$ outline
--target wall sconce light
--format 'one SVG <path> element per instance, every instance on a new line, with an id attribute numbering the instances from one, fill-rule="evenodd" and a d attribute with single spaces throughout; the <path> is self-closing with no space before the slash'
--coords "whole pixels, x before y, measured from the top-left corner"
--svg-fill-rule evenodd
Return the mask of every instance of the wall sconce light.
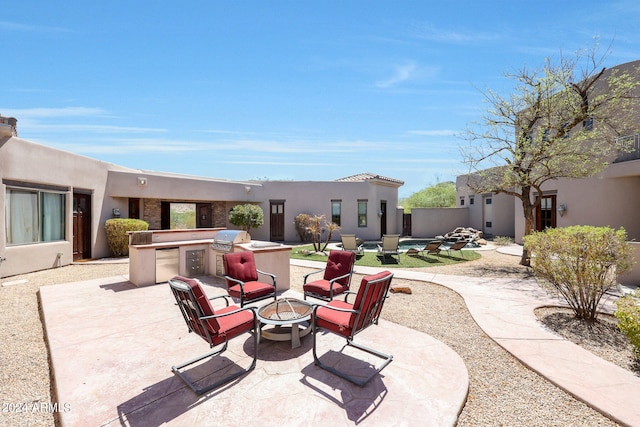
<path id="1" fill-rule="evenodd" d="M 146 186 L 148 181 L 146 177 L 139 177 L 137 178 L 138 182 L 138 185 L 141 186 Z"/>
<path id="2" fill-rule="evenodd" d="M 251 191 L 251 187 L 249 186 L 245 186 L 245 189 L 246 193 L 250 193 Z"/>
<path id="3" fill-rule="evenodd" d="M 115 218 L 119 218 L 121 217 L 121 213 L 119 209 L 118 208 L 114 208 L 112 209 L 113 217 Z"/>
<path id="4" fill-rule="evenodd" d="M 567 211 L 567 207 L 566 204 L 561 204 L 557 209 L 557 210 L 561 217 L 565 215 Z"/>
<path id="5" fill-rule="evenodd" d="M 380 218 L 383 214 L 382 210 L 379 210 L 377 213 L 377 214 Z"/>

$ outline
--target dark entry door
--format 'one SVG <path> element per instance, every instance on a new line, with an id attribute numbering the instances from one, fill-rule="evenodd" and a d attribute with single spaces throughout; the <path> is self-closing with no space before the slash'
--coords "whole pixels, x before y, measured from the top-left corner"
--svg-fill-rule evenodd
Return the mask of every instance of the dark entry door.
<path id="1" fill-rule="evenodd" d="M 380 225 L 381 235 L 383 235 L 387 234 L 387 205 L 386 201 L 381 201 L 379 214 L 380 212 Z"/>
<path id="2" fill-rule="evenodd" d="M 87 259 L 91 257 L 91 195 L 88 194 L 74 193 L 73 198 L 73 260 Z"/>
<path id="3" fill-rule="evenodd" d="M 538 206 L 536 210 L 536 231 L 542 231 L 548 228 L 556 228 L 556 195 L 543 195 Z"/>
<path id="4" fill-rule="evenodd" d="M 285 235 L 285 231 L 284 226 L 285 222 L 284 217 L 284 201 L 270 201 L 270 241 L 284 241 Z"/>
<path id="5" fill-rule="evenodd" d="M 211 204 L 207 203 L 196 203 L 196 214 L 197 212 L 196 221 L 196 228 L 209 228 L 212 226 L 211 215 Z"/>

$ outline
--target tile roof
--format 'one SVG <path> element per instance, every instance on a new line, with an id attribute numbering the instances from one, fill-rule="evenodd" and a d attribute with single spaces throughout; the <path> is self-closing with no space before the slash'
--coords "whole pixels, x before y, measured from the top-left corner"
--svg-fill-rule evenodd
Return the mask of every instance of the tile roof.
<path id="1" fill-rule="evenodd" d="M 380 175 L 366 172 L 368 173 L 362 173 L 342 178 L 336 179 L 336 181 L 341 182 L 361 182 L 365 181 L 374 180 L 382 181 L 395 184 L 402 185 L 404 184 L 404 181 L 392 178 L 387 177 Z"/>

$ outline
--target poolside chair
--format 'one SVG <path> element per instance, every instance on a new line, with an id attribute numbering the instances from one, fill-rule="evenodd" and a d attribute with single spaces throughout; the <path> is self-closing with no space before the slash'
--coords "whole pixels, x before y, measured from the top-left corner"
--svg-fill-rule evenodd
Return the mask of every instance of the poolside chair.
<path id="1" fill-rule="evenodd" d="M 348 251 L 331 250 L 325 268 L 304 275 L 303 289 L 305 301 L 308 295 L 309 296 L 327 301 L 331 301 L 335 296 L 349 290 L 355 259 L 355 253 Z M 323 272 L 324 270 L 324 275 L 322 279 L 315 280 L 309 283 L 306 282 L 311 275 Z"/>
<path id="2" fill-rule="evenodd" d="M 361 255 L 365 252 L 362 244 L 359 244 L 358 240 L 354 234 L 342 234 L 341 236 L 342 246 L 342 250 L 354 252 L 357 255 Z"/>
<path id="3" fill-rule="evenodd" d="M 439 247 L 442 245 L 442 241 L 431 241 L 422 249 L 411 248 L 407 250 L 407 255 L 424 255 L 424 253 L 429 254 L 434 254 L 438 256 L 442 249 Z"/>
<path id="4" fill-rule="evenodd" d="M 254 255 L 252 251 L 241 251 L 243 252 L 227 253 L 223 254 L 224 276 L 226 280 L 228 288 L 228 292 L 231 297 L 240 298 L 240 306 L 244 307 L 245 303 L 257 301 L 273 297 L 275 302 L 276 296 L 276 275 L 258 270 L 256 267 Z M 270 277 L 272 282 L 271 284 L 258 281 L 258 272 Z"/>
<path id="5" fill-rule="evenodd" d="M 258 345 L 258 321 L 254 310 L 247 308 L 240 308 L 234 305 L 229 305 L 229 301 L 225 299 L 226 306 L 215 311 L 209 301 L 220 298 L 228 298 L 228 294 L 208 299 L 198 279 L 193 279 L 177 276 L 168 281 L 173 294 L 190 332 L 194 332 L 210 344 L 210 348 L 217 349 L 178 365 L 172 366 L 171 371 L 188 385 L 195 394 L 201 395 L 233 380 L 251 371 L 256 365 Z M 217 380 L 213 384 L 200 388 L 196 387 L 195 381 L 190 381 L 182 369 L 206 358 L 219 355 L 227 349 L 229 340 L 246 332 L 251 332 L 254 337 L 254 354 L 252 364 L 247 368 Z"/>
<path id="6" fill-rule="evenodd" d="M 443 247 L 443 249 L 447 251 L 448 255 L 451 256 L 451 251 L 459 251 L 461 256 L 464 258 L 464 252 L 461 250 L 467 245 L 468 241 L 466 240 L 461 240 L 456 242 L 449 246 Z"/>
<path id="7" fill-rule="evenodd" d="M 377 323 L 391 284 L 393 274 L 387 270 L 376 274 L 363 277 L 361 284 L 353 304 L 347 302 L 348 296 L 356 293 L 350 291 L 346 293 L 344 300 L 333 300 L 324 306 L 320 305 L 315 305 L 312 320 L 314 364 L 359 386 L 363 386 L 393 360 L 393 356 L 364 346 L 353 342 L 355 335 L 372 325 Z M 382 359 L 382 363 L 378 366 L 373 368 L 373 372 L 363 378 L 361 370 L 359 378 L 321 362 L 317 355 L 317 341 L 319 337 L 319 329 L 324 329 L 329 332 L 345 337 L 347 341 L 346 345 L 366 352 Z"/>
<path id="8" fill-rule="evenodd" d="M 386 259 L 387 255 L 391 256 L 396 254 L 398 263 L 400 263 L 399 239 L 399 235 L 382 235 L 382 246 L 378 245 L 378 255 L 383 257 L 383 261 Z"/>

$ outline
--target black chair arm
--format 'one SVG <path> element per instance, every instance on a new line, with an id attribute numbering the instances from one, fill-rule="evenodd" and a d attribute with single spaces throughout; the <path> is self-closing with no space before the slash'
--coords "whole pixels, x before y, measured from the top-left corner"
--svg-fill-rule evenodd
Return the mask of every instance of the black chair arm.
<path id="1" fill-rule="evenodd" d="M 223 298 L 227 308 L 229 305 L 229 300 L 232 298 L 228 295 L 222 295 L 218 296 L 215 296 L 208 299 L 211 301 Z"/>
<path id="2" fill-rule="evenodd" d="M 345 291 L 344 294 L 344 302 L 347 302 L 348 304 L 347 298 L 348 300 L 349 295 L 357 295 L 357 292 L 353 291 Z"/>
<path id="3" fill-rule="evenodd" d="M 273 286 L 276 287 L 276 275 L 271 273 L 266 272 L 258 269 L 255 270 L 259 273 L 270 277 L 272 281 Z"/>
<path id="4" fill-rule="evenodd" d="M 304 279 L 303 284 L 306 284 L 308 277 L 314 274 L 320 273 L 325 271 L 325 269 L 318 269 L 320 270 L 313 271 L 304 275 L 303 277 Z"/>
<path id="5" fill-rule="evenodd" d="M 254 322 L 258 321 L 257 320 L 257 316 L 256 309 L 253 307 L 243 307 L 226 313 L 221 314 L 217 314 L 206 316 L 200 317 L 200 320 L 214 319 L 223 317 L 231 315 L 238 313 L 242 311 L 251 311 L 254 318 Z"/>
<path id="6" fill-rule="evenodd" d="M 334 278 L 329 281 L 330 283 L 331 284 L 332 284 L 336 281 L 341 279 L 349 277 L 351 274 L 352 276 L 352 272 L 350 272 L 348 273 Z"/>
<path id="7" fill-rule="evenodd" d="M 318 304 L 314 304 L 313 307 L 313 315 L 314 323 L 317 316 L 316 317 L 316 312 L 318 308 L 322 307 L 333 310 L 338 311 L 352 313 L 358 314 L 361 310 L 348 309 L 346 308 L 336 307 L 328 305 Z"/>

